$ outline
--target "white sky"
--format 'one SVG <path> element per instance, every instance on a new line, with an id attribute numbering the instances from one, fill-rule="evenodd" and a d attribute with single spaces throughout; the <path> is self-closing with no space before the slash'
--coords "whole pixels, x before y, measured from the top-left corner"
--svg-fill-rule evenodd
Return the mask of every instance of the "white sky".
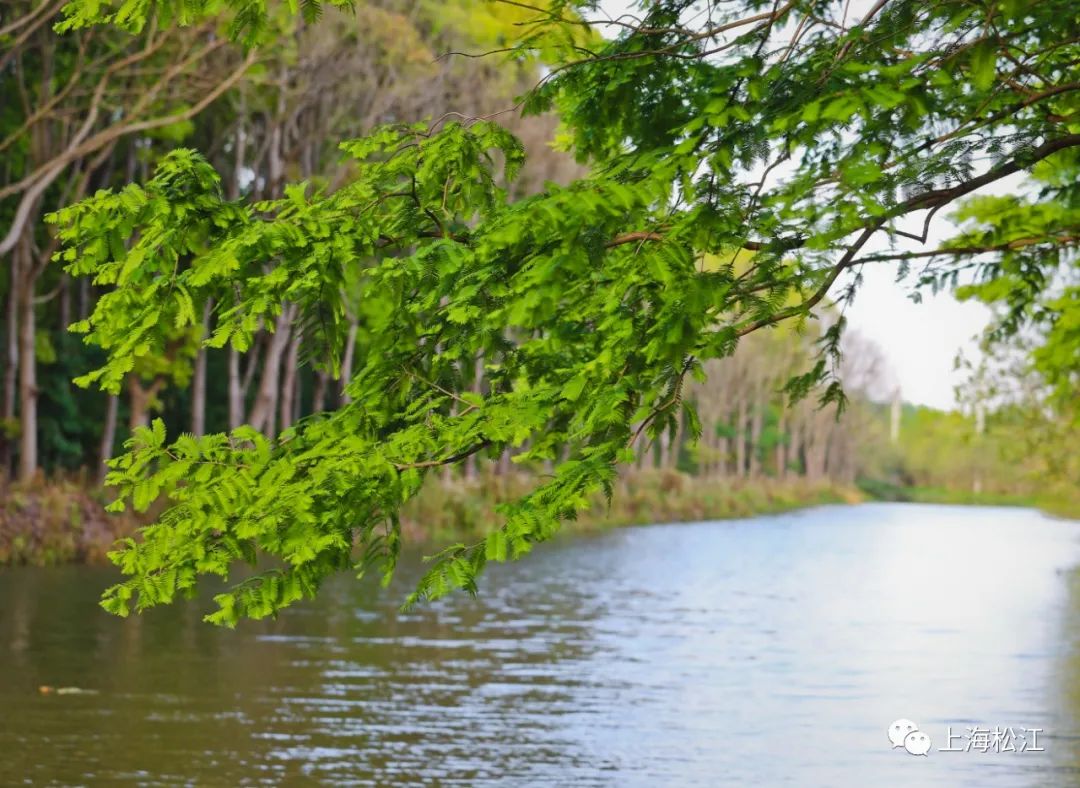
<path id="1" fill-rule="evenodd" d="M 846 311 L 849 329 L 874 342 L 885 357 L 891 378 L 900 388 L 903 401 L 950 410 L 956 405 L 955 388 L 964 381 L 964 373 L 955 369 L 955 361 L 960 352 L 973 363 L 981 357 L 976 340 L 989 321 L 991 312 L 984 306 L 974 302 L 960 303 L 947 292 L 934 295 L 924 289 L 921 303 L 914 303 L 909 296 L 913 289 L 910 281 L 895 283 L 895 264 L 882 263 L 864 266 L 862 285 Z M 927 246 L 899 247 L 933 249 L 932 244 L 952 235 L 955 229 L 944 215 L 950 210 L 947 206 L 938 215 L 931 226 Z M 603 0 L 600 14 L 615 18 L 637 6 L 633 0 Z M 1006 193 L 1019 185 L 1021 178 L 1012 178 L 977 193 Z M 867 0 L 850 0 L 849 19 L 860 19 L 870 4 Z M 882 234 L 878 246 L 868 245 L 863 254 L 884 248 Z M 833 293 L 838 294 L 847 280 L 840 278 Z M 921 219 L 919 226 L 903 227 L 921 233 Z"/>
<path id="2" fill-rule="evenodd" d="M 873 341 L 880 348 L 904 401 L 946 409 L 956 406 L 955 387 L 963 382 L 963 374 L 953 368 L 959 351 L 972 362 L 981 356 L 974 339 L 988 323 L 989 312 L 985 306 L 975 303 L 960 303 L 946 292 L 933 296 L 924 291 L 922 303 L 916 304 L 907 297 L 912 286 L 894 281 L 895 271 L 889 266 L 864 271 L 863 284 L 847 311 L 849 329 Z"/>

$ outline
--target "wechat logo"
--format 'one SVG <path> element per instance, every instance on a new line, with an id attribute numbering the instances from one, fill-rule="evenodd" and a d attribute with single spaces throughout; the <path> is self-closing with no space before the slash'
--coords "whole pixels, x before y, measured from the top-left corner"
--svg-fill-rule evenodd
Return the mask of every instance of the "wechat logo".
<path id="1" fill-rule="evenodd" d="M 918 725 L 909 719 L 898 719 L 891 724 L 888 729 L 888 737 L 894 749 L 902 746 L 909 754 L 919 756 L 926 756 L 931 747 L 930 737 L 925 733 L 919 730 Z"/>

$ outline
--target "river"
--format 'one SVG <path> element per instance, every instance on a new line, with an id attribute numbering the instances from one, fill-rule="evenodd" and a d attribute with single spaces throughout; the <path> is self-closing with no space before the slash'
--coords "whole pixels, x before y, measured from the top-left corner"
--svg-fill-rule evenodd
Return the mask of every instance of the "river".
<path id="1" fill-rule="evenodd" d="M 81 567 L 0 570 L 0 784 L 395 784 L 892 786 L 1069 786 L 1080 784 L 1080 584 L 1080 524 L 1021 509 L 869 504 L 818 508 L 748 520 L 635 527 L 557 541 L 516 564 L 490 567 L 476 599 L 461 594 L 404 614 L 397 609 L 419 569 L 410 562 L 387 590 L 342 576 L 315 601 L 288 610 L 278 619 L 221 631 L 200 622 L 204 600 L 121 621 L 95 606 L 110 570 Z M 933 743 L 925 757 L 891 745 L 886 729 L 899 718 L 914 721 Z M 41 685 L 83 688 L 87 694 L 42 694 Z"/>

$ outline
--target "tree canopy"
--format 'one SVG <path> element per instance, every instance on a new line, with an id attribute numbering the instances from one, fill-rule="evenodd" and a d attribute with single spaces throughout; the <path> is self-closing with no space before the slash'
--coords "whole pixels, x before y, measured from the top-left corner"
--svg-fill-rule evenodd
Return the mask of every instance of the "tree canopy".
<path id="1" fill-rule="evenodd" d="M 316 592 L 322 579 L 339 570 L 392 572 L 401 543 L 397 512 L 434 468 L 519 447 L 518 460 L 554 460 L 552 475 L 502 512 L 504 523 L 479 543 L 452 545 L 438 555 L 409 602 L 474 587 L 485 562 L 518 558 L 549 537 L 651 439 L 674 429 L 682 409 L 692 432 L 697 421 L 682 394 L 707 361 L 732 355 L 742 336 L 788 321 L 799 327 L 829 298 L 841 305 L 856 292 L 861 266 L 892 264 L 936 285 L 959 282 L 964 270 L 982 265 L 983 280 L 1047 280 L 1076 257 L 1075 178 L 1043 179 L 1038 193 L 941 247 L 924 249 L 937 212 L 1010 175 L 1075 168 L 1080 140 L 1080 22 L 1071 3 L 878 1 L 860 13 L 834 1 L 692 3 L 663 0 L 613 22 L 619 35 L 605 41 L 590 33 L 595 7 L 560 2 L 524 9 L 510 58 L 543 57 L 551 72 L 522 98 L 524 112 L 558 109 L 565 145 L 590 167 L 587 177 L 514 201 L 505 189 L 525 161 L 521 143 L 494 119 L 445 116 L 424 124 L 388 125 L 341 145 L 350 175 L 342 185 L 294 182 L 278 198 L 253 201 L 226 195 L 219 174 L 198 151 L 179 149 L 164 157 L 146 183 L 102 191 L 55 215 L 66 270 L 112 288 L 77 328 L 108 357 L 81 381 L 115 391 L 143 357 L 164 352 L 179 330 L 198 324 L 208 303 L 217 318 L 207 346 L 246 349 L 255 331 L 290 309 L 300 317 L 305 360 L 338 375 L 349 329 L 342 282 L 354 282 L 359 343 L 346 403 L 267 436 L 250 427 L 170 440 L 163 421 L 138 431 L 110 475 L 124 504 L 144 508 L 164 494 L 170 508 L 114 555 L 128 578 L 105 593 L 106 609 L 124 615 L 192 592 L 201 575 L 228 576 L 238 563 L 273 565 L 220 595 L 210 621 L 231 625 L 243 617 L 263 617 Z M 264 34 L 266 7 L 258 2 L 109 3 L 73 0 L 66 27 L 109 22 L 137 31 L 152 17 L 173 25 L 215 14 L 251 46 Z M 823 384 L 823 401 L 843 401 L 837 376 L 842 317 L 823 331 L 820 359 L 787 387 L 794 396 Z M 1009 293 L 1030 305 L 1039 288 Z M 472 385 L 480 368 L 487 386 Z"/>

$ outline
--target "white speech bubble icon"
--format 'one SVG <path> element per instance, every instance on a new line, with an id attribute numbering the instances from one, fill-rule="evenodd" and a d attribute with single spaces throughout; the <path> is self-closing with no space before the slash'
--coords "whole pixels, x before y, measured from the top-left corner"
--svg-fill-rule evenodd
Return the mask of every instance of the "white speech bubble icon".
<path id="1" fill-rule="evenodd" d="M 931 739 L 926 733 L 916 730 L 909 733 L 905 738 L 904 743 L 904 747 L 909 754 L 919 756 L 926 756 L 931 746 Z"/>
<path id="2" fill-rule="evenodd" d="M 918 730 L 918 725 L 912 721 L 907 719 L 898 719 L 891 724 L 888 729 L 888 737 L 894 749 L 900 747 L 904 747 L 905 738 L 911 733 Z"/>

